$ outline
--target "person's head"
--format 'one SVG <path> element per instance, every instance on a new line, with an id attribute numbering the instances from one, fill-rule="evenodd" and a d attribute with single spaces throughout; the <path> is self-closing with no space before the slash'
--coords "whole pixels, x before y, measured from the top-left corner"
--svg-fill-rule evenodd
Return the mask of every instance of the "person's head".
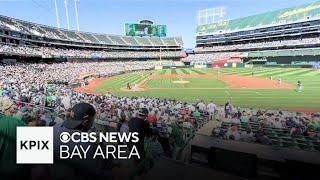
<path id="1" fill-rule="evenodd" d="M 179 118 L 178 119 L 177 117 L 176 122 L 177 127 L 182 128 L 183 126 L 183 120 Z"/>
<path id="2" fill-rule="evenodd" d="M 229 140 L 235 140 L 235 136 L 234 135 L 230 135 L 229 138 Z"/>
<path id="3" fill-rule="evenodd" d="M 248 134 L 252 132 L 251 128 L 249 126 L 248 128 L 247 126 L 246 131 Z"/>
<path id="4" fill-rule="evenodd" d="M 232 125 L 231 128 L 231 130 L 233 133 L 237 132 L 238 129 L 236 125 Z"/>
<path id="5" fill-rule="evenodd" d="M 57 116 L 63 120 L 65 119 L 66 115 L 66 113 L 64 112 L 60 112 L 62 113 L 58 113 L 60 114 Z"/>
<path id="6" fill-rule="evenodd" d="M 148 109 L 144 108 L 142 108 L 138 111 L 137 116 L 138 118 L 142 119 L 146 119 L 146 117 L 147 117 L 149 113 Z"/>
<path id="7" fill-rule="evenodd" d="M 7 116 L 11 116 L 15 114 L 17 111 L 17 110 L 14 104 L 9 100 L 4 100 L 2 103 L 2 109 L 1 109 L 3 113 Z"/>
<path id="8" fill-rule="evenodd" d="M 43 126 L 41 127 L 46 126 L 46 121 L 42 120 L 39 120 L 37 126 Z"/>
<path id="9" fill-rule="evenodd" d="M 81 131 L 84 132 L 88 131 L 91 128 L 95 118 L 96 112 L 95 108 L 91 105 L 87 103 L 81 103 L 77 104 L 71 109 L 70 116 L 65 122 L 64 120 L 63 126 L 69 129 L 76 129 Z"/>
<path id="10" fill-rule="evenodd" d="M 27 125 L 30 126 L 38 126 L 40 118 L 39 119 L 39 115 L 33 115 L 31 119 L 31 121 L 29 121 Z"/>
<path id="11" fill-rule="evenodd" d="M 27 124 L 32 121 L 32 117 L 28 114 L 24 114 L 22 117 L 22 121 L 23 121 Z"/>

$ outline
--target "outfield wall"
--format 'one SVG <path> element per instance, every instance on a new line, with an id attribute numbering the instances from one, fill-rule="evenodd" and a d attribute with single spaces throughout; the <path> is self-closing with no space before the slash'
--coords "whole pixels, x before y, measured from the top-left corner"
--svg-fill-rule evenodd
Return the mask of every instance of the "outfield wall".
<path id="1" fill-rule="evenodd" d="M 320 63 L 320 55 L 309 55 L 303 56 L 299 55 L 301 56 L 282 56 L 268 57 L 264 57 L 265 61 L 263 62 L 258 62 L 260 61 L 253 62 L 253 65 L 256 66 L 278 67 L 289 68 L 312 68 L 314 63 Z M 245 58 L 243 63 L 247 63 L 256 58 Z"/>
<path id="2" fill-rule="evenodd" d="M 277 62 L 279 64 L 292 64 L 290 63 L 294 61 L 309 62 L 316 62 L 316 61 L 320 62 L 320 56 L 318 55 L 312 56 L 314 55 L 307 55 L 305 56 L 289 56 L 273 57 L 267 57 L 267 61 L 270 62 Z"/>

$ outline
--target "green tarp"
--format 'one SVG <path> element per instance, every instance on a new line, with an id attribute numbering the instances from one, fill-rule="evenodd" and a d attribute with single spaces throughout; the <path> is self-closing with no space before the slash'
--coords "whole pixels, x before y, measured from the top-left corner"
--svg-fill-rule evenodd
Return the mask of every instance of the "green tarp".
<path id="1" fill-rule="evenodd" d="M 311 3 L 301 6 L 279 10 L 250 16 L 217 23 L 202 25 L 198 26 L 197 31 L 199 33 L 217 33 L 221 31 L 223 32 L 230 31 L 242 30 L 255 27 L 259 27 L 275 25 L 294 22 L 310 19 L 320 19 L 320 1 L 316 1 L 318 2 Z"/>

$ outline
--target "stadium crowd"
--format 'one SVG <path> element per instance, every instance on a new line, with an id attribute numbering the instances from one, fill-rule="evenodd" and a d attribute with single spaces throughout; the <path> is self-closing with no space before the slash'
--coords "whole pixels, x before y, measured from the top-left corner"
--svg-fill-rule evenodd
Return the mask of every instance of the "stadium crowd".
<path id="1" fill-rule="evenodd" d="M 0 138 L 1 143 L 14 146 L 15 142 L 8 142 L 7 136 L 15 138 L 15 126 L 59 126 L 72 117 L 73 108 L 82 103 L 88 103 L 93 105 L 96 113 L 93 127 L 88 128 L 97 131 L 104 131 L 113 130 L 125 133 L 137 130 L 131 124 L 138 118 L 151 127 L 151 145 L 145 140 L 143 145 L 152 149 L 149 161 L 144 161 L 144 167 L 148 167 L 156 162 L 161 154 L 166 153 L 175 159 L 187 161 L 188 142 L 193 136 L 194 131 L 201 127 L 210 120 L 215 120 L 223 122 L 212 131 L 213 136 L 226 139 L 260 143 L 272 145 L 272 141 L 264 131 L 265 127 L 281 129 L 288 129 L 288 135 L 295 136 L 299 135 L 320 138 L 320 118 L 319 114 L 294 113 L 277 111 L 234 108 L 230 102 L 223 107 L 217 106 L 212 102 L 206 103 L 202 101 L 195 103 L 188 103 L 175 100 L 146 97 L 119 97 L 111 94 L 99 95 L 86 94 L 74 91 L 70 86 L 80 75 L 93 74 L 101 76 L 109 76 L 130 71 L 142 71 L 151 69 L 159 62 L 155 61 L 134 62 L 99 62 L 43 64 L 21 64 L 0 66 L 0 108 L 1 112 L 0 123 L 0 133 L 5 135 Z M 243 131 L 238 130 L 239 124 L 255 122 L 259 131 L 255 131 L 249 126 Z M 153 137 L 154 134 L 167 140 L 167 148 L 159 145 L 160 141 Z M 230 127 L 223 128 L 223 123 L 231 123 Z M 142 148 L 145 153 L 148 153 L 148 149 Z M 145 133 L 146 140 L 150 136 Z"/>
<path id="2" fill-rule="evenodd" d="M 229 52 L 227 53 L 215 53 L 193 54 L 189 54 L 185 59 L 184 57 L 183 61 L 191 62 L 192 63 L 197 62 L 212 63 L 212 60 L 221 59 L 223 59 L 233 57 L 241 57 L 243 56 L 242 53 L 238 52 Z"/>
<path id="3" fill-rule="evenodd" d="M 119 131 L 123 133 L 134 131 L 129 124 L 133 122 L 143 114 L 143 123 L 146 118 L 149 125 L 152 125 L 153 132 L 160 135 L 166 139 L 170 138 L 170 142 L 167 141 L 168 148 L 166 152 L 176 159 L 180 159 L 180 154 L 182 154 L 187 141 L 186 133 L 183 132 L 181 117 L 187 118 L 186 114 L 180 113 L 180 109 L 186 105 L 173 101 L 142 97 L 140 98 L 118 97 L 110 95 L 90 95 L 73 91 L 70 85 L 83 74 L 95 74 L 101 76 L 108 76 L 125 72 L 138 70 L 141 71 L 150 69 L 160 62 L 154 61 L 145 61 L 143 62 L 111 62 L 89 63 L 70 63 L 48 64 L 21 64 L 0 66 L 1 75 L 0 76 L 0 129 L 1 159 L 5 160 L 0 163 L 1 170 L 6 166 L 15 169 L 16 165 L 10 149 L 14 147 L 15 142 L 10 140 L 15 139 L 15 126 L 49 126 L 60 127 L 66 120 L 70 119 L 74 111 L 74 107 L 84 102 L 93 105 L 96 113 L 94 123 L 95 126 L 88 128 L 95 131 L 109 131 L 114 123 L 113 130 Z M 150 134 L 146 134 L 145 145 L 149 147 L 145 151 L 149 159 L 158 158 L 157 154 L 162 154 L 163 150 Z M 146 167 L 150 167 L 150 163 L 153 164 L 155 160 L 148 160 L 147 162 L 143 161 Z M 155 148 L 154 152 L 149 156 L 147 152 L 153 148 L 153 143 Z"/>
<path id="4" fill-rule="evenodd" d="M 244 109 L 237 108 L 230 113 L 226 113 L 225 116 L 226 118 L 222 119 L 212 131 L 212 136 L 224 139 L 237 140 L 239 141 L 260 143 L 268 145 L 281 145 L 277 141 L 281 140 L 281 137 L 275 137 L 278 132 L 282 135 L 292 138 L 298 137 L 302 138 L 307 137 L 315 140 L 316 150 L 320 150 L 318 139 L 320 138 L 320 114 L 316 113 L 307 114 L 300 112 L 289 112 L 270 110 L 266 110 Z M 228 109 L 228 105 L 224 106 Z"/>
<path id="5" fill-rule="evenodd" d="M 160 58 L 160 56 L 163 58 L 174 58 L 181 57 L 184 55 L 182 51 L 143 51 L 116 51 L 94 50 L 89 50 L 69 49 L 65 49 L 49 47 L 25 46 L 20 46 L 22 45 L 17 46 L 6 44 L 0 44 L 0 50 L 3 54 L 18 55 L 38 56 L 47 58 L 60 57 L 88 58 L 106 58 L 121 59 L 128 58 L 126 59 L 147 58 L 151 59 L 154 58 Z"/>
<path id="6" fill-rule="evenodd" d="M 205 48 L 200 47 L 195 49 L 196 52 L 209 51 L 215 51 L 234 50 L 250 49 L 263 48 L 268 48 L 273 47 L 280 48 L 284 46 L 288 46 L 307 45 L 318 44 L 320 43 L 320 39 L 317 37 L 315 38 L 307 38 L 291 40 L 287 40 L 269 41 L 260 42 L 256 43 L 254 42 L 242 44 L 226 45 L 219 45 L 211 47 L 203 47 Z"/>
<path id="7" fill-rule="evenodd" d="M 158 62 L 156 61 L 144 61 L 140 62 L 135 61 L 131 62 L 115 62 L 71 63 L 41 64 L 23 64 L 0 66 L 0 96 L 8 98 L 15 104 L 19 111 L 18 116 L 21 119 L 26 114 L 41 117 L 42 122 L 46 125 L 52 124 L 56 120 L 61 121 L 60 117 L 64 117 L 70 108 L 81 102 L 86 102 L 94 104 L 98 111 L 97 119 L 104 121 L 120 122 L 121 114 L 130 117 L 137 111 L 142 108 L 148 108 L 151 116 L 155 116 L 149 121 L 154 124 L 156 120 L 161 123 L 170 124 L 170 119 L 184 120 L 193 119 L 187 126 L 196 126 L 194 119 L 201 118 L 197 113 L 202 113 L 212 118 L 209 114 L 217 111 L 219 115 L 227 113 L 225 115 L 218 118 L 226 121 L 230 120 L 234 123 L 253 121 L 258 122 L 263 126 L 278 128 L 295 128 L 294 133 L 300 132 L 302 134 L 314 130 L 319 130 L 320 119 L 316 115 L 312 116 L 301 113 L 297 115 L 287 112 L 263 111 L 257 111 L 245 109 L 235 109 L 230 105 L 223 108 L 201 102 L 197 104 L 188 103 L 172 100 L 162 100 L 154 98 L 140 97 L 141 98 L 123 97 L 118 97 L 108 94 L 103 96 L 86 94 L 73 91 L 70 85 L 76 82 L 83 75 L 109 76 L 126 72 L 148 70 L 153 68 Z M 29 108 L 30 106 L 41 107 L 45 107 L 51 109 L 48 115 L 45 109 L 42 111 L 30 112 L 39 108 Z M 186 108 L 186 111 L 179 111 Z M 226 112 L 227 108 L 230 112 Z M 319 136 L 319 134 L 314 135 Z"/>

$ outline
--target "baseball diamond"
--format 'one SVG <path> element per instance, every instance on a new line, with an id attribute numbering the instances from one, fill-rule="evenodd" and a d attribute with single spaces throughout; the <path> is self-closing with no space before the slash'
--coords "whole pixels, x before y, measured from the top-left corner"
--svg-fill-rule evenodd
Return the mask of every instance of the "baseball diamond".
<path id="1" fill-rule="evenodd" d="M 286 110 L 310 112 L 320 110 L 319 101 L 320 103 L 320 97 L 316 95 L 320 92 L 320 72 L 315 70 L 296 68 L 290 68 L 286 69 L 282 68 L 241 68 L 237 69 L 224 69 L 220 70 L 204 69 L 197 69 L 197 72 L 192 69 L 174 69 L 176 70 L 167 69 L 155 71 L 151 76 L 149 72 L 137 72 L 120 75 L 104 79 L 95 79 L 90 82 L 89 86 L 76 89 L 79 91 L 90 93 L 104 94 L 108 92 L 116 95 L 125 96 L 148 96 L 162 98 L 169 98 L 183 100 L 189 102 L 195 102 L 202 100 L 209 102 L 213 100 L 218 104 L 222 105 L 227 101 L 231 102 L 235 105 L 241 107 L 260 108 L 280 110 Z M 135 84 L 140 87 L 139 91 L 129 91 L 124 88 L 127 83 Z M 305 83 L 303 91 L 298 93 L 295 88 L 295 83 L 299 80 Z M 283 83 L 279 84 L 277 80 L 279 78 L 283 79 Z M 174 83 L 178 81 L 184 81 L 189 83 Z M 250 75 L 254 71 L 254 78 Z M 272 74 L 274 80 L 269 79 Z"/>

